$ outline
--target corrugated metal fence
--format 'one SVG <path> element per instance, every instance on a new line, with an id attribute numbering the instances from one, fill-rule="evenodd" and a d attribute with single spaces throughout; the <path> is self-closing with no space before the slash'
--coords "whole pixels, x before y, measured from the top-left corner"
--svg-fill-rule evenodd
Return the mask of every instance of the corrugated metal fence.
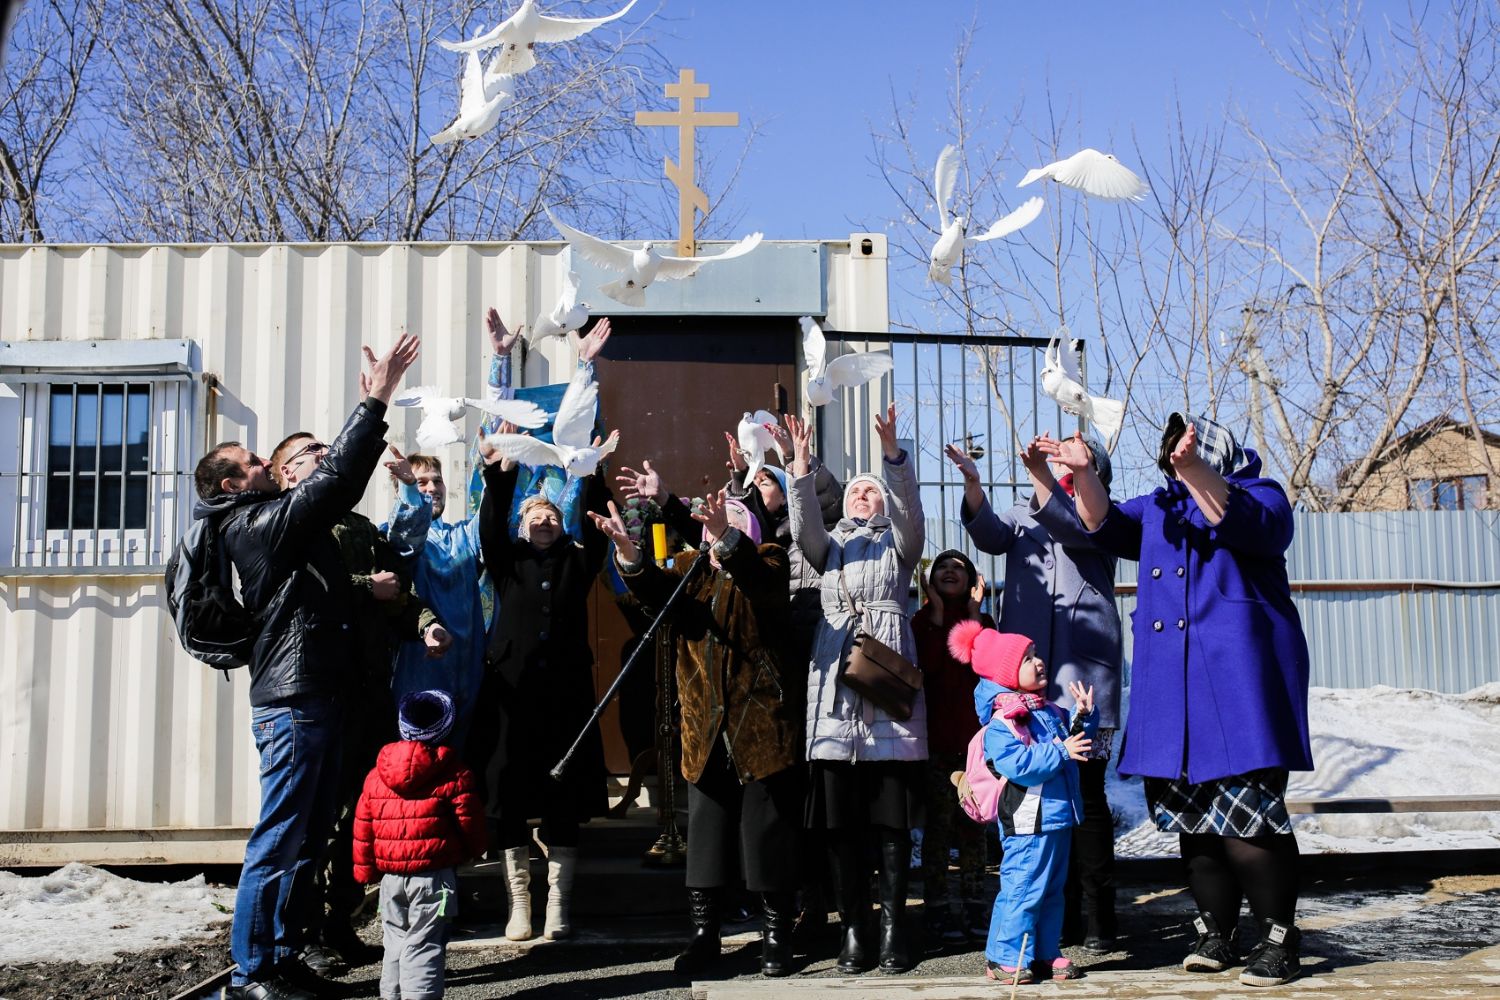
<path id="1" fill-rule="evenodd" d="M 1294 542 L 1287 556 L 1289 575 L 1310 648 L 1312 685 L 1351 688 L 1385 685 L 1457 693 L 1500 680 L 1500 511 L 1436 511 L 1428 512 L 1297 513 Z M 1135 605 L 1136 562 L 1121 562 L 1117 577 L 1119 608 L 1126 624 L 1126 669 L 1132 652 L 1128 617 Z M 940 524 L 929 523 L 929 555 L 936 554 Z"/>

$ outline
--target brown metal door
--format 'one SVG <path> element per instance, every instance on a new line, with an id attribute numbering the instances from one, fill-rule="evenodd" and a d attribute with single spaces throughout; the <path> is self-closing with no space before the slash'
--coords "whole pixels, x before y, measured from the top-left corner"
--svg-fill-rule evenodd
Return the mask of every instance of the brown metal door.
<path id="1" fill-rule="evenodd" d="M 799 399 L 795 347 L 799 327 L 795 318 L 631 317 L 612 318 L 613 334 L 596 364 L 603 415 L 608 428 L 621 430 L 621 446 L 610 459 L 611 489 L 615 472 L 622 464 L 638 469 L 648 457 L 669 489 L 689 498 L 721 487 L 727 478 L 725 430 L 733 433 L 745 410 L 795 411 Z M 602 694 L 619 672 L 621 648 L 631 634 L 606 585 L 597 583 L 592 600 L 597 691 Z M 602 720 L 607 767 L 613 774 L 628 771 L 630 762 L 620 730 L 618 705 L 612 705 Z M 632 672 L 654 670 L 654 662 L 647 651 Z"/>

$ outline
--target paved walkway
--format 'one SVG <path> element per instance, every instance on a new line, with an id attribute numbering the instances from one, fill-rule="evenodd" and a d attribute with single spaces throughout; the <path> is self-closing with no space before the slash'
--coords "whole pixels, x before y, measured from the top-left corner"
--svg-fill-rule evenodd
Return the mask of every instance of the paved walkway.
<path id="1" fill-rule="evenodd" d="M 1187 975 L 1177 965 L 1191 944 L 1190 899 L 1180 887 L 1134 884 L 1120 886 L 1121 951 L 1091 959 L 1072 952 L 1086 976 L 1078 981 L 1020 987 L 1017 996 L 1082 998 L 1216 1000 L 1221 997 L 1421 999 L 1500 997 L 1500 875 L 1419 876 L 1406 872 L 1317 881 L 1305 888 L 1299 914 L 1306 976 L 1287 986 L 1265 991 L 1239 985 L 1237 970 L 1214 976 Z M 686 920 L 655 918 L 580 925 L 577 937 L 565 942 L 506 943 L 496 927 L 460 927 L 449 953 L 449 1000 L 649 997 L 659 1000 L 853 1000 L 857 997 L 992 1000 L 1009 995 L 1009 988 L 983 980 L 983 954 L 971 948 L 926 956 L 912 973 L 902 976 L 843 977 L 834 969 L 835 940 L 808 958 L 797 976 L 767 981 L 758 975 L 759 936 L 751 928 L 727 938 L 720 981 L 689 983 L 671 973 L 671 961 L 686 933 Z M 349 998 L 377 998 L 379 969 L 373 966 L 356 970 L 346 978 Z M 1247 916 L 1243 931 L 1255 938 Z"/>

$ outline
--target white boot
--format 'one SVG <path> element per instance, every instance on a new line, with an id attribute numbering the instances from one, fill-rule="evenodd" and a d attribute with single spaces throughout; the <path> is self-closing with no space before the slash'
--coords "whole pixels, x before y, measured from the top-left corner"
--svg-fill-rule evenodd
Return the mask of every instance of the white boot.
<path id="1" fill-rule="evenodd" d="M 570 936 L 569 905 L 577 858 L 577 848 L 561 847 L 549 847 L 547 852 L 548 860 L 548 881 L 549 885 L 544 928 L 544 937 L 549 940 L 556 940 Z"/>
<path id="2" fill-rule="evenodd" d="M 505 930 L 506 939 L 513 941 L 524 941 L 532 938 L 531 900 L 530 891 L 530 850 L 528 845 L 504 850 L 503 857 L 510 902 L 508 919 Z"/>

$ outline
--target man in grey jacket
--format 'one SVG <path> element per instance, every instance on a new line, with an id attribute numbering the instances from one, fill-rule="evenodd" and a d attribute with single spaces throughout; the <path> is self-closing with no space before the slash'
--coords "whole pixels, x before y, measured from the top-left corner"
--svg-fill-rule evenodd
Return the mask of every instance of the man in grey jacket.
<path id="1" fill-rule="evenodd" d="M 1033 496 L 1000 513 L 991 509 L 972 459 L 950 443 L 945 452 L 964 477 L 965 489 L 961 520 L 978 550 L 1007 556 L 999 630 L 1027 635 L 1050 670 L 1048 697 L 1070 711 L 1073 704 L 1067 688 L 1074 680 L 1094 690 L 1100 730 L 1089 759 L 1078 766 L 1084 801 L 1084 821 L 1074 828 L 1063 939 L 1100 953 L 1112 949 L 1115 935 L 1113 823 L 1105 791 L 1105 779 L 1113 734 L 1120 724 L 1121 627 L 1112 590 L 1116 560 L 1095 546 L 1078 518 L 1067 475 L 1059 482 L 1035 441 L 1020 454 L 1034 487 Z M 1110 478 L 1110 457 L 1101 445 L 1089 440 L 1095 468 L 1106 488 Z"/>

